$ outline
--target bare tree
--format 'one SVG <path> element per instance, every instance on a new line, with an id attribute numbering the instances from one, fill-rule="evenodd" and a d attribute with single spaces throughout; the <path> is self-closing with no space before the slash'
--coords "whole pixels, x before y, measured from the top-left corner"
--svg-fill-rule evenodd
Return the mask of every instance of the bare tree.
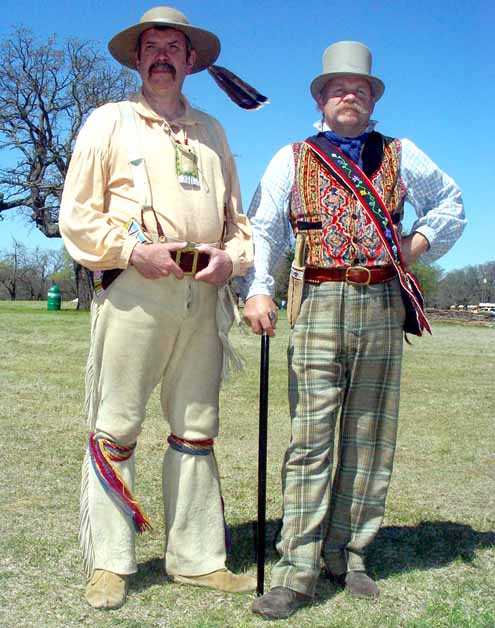
<path id="1" fill-rule="evenodd" d="M 15 301 L 27 279 L 28 272 L 26 263 L 27 253 L 26 247 L 13 238 L 11 250 L 0 253 L 0 284 L 8 293 L 10 300 Z"/>
<path id="2" fill-rule="evenodd" d="M 59 251 L 47 250 L 37 247 L 32 250 L 27 250 L 26 261 L 26 291 L 29 291 L 27 296 L 31 300 L 37 300 L 46 299 L 48 290 L 56 275 L 62 271 L 64 267 L 64 262 L 63 249 Z M 62 292 L 64 298 L 67 296 Z"/>
<path id="3" fill-rule="evenodd" d="M 39 247 L 29 249 L 13 237 L 11 246 L 4 250 L 0 251 L 0 287 L 3 293 L 8 295 L 11 300 L 21 299 L 34 300 L 46 299 L 49 286 L 55 281 L 60 282 L 63 289 L 63 296 L 67 299 L 74 299 L 72 264 L 68 262 L 70 258 L 63 247 L 58 250 L 46 250 Z M 0 292 L 0 298 L 4 296 Z"/>
<path id="4" fill-rule="evenodd" d="M 495 302 L 495 261 L 490 261 L 479 265 L 473 266 L 469 266 L 451 271 L 440 281 L 437 299 L 439 303 L 440 307 L 448 307 L 451 305 L 475 305 L 482 302 Z"/>
<path id="5" fill-rule="evenodd" d="M 111 67 L 92 42 L 81 42 L 73 37 L 58 45 L 56 35 L 40 42 L 27 28 L 17 28 L 0 46 L 0 150 L 9 151 L 0 169 L 0 220 L 4 211 L 15 209 L 25 213 L 48 238 L 60 237 L 58 216 L 63 185 L 76 137 L 87 115 L 95 108 L 107 102 L 122 100 L 137 86 L 131 72 Z M 80 289 L 80 307 L 88 307 L 90 272 L 79 268 L 76 272 Z"/>

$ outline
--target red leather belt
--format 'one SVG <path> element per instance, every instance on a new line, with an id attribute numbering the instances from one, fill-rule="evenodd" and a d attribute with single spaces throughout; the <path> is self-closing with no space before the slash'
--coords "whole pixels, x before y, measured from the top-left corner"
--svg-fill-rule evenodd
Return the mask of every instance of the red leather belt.
<path id="1" fill-rule="evenodd" d="M 345 282 L 360 285 L 364 285 L 380 283 L 384 283 L 393 279 L 396 275 L 396 271 L 392 265 L 377 267 L 351 266 L 344 268 L 332 268 L 306 267 L 304 279 L 310 283 L 335 282 Z"/>
<path id="2" fill-rule="evenodd" d="M 208 254 L 200 252 L 196 249 L 188 248 L 171 253 L 171 255 L 176 264 L 181 268 L 186 275 L 193 275 L 207 267 L 209 262 L 210 257 Z"/>

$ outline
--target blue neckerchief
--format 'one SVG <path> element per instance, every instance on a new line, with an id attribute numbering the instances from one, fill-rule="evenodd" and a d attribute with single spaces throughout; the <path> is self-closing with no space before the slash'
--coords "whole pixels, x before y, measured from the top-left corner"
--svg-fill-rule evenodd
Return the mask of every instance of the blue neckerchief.
<path id="1" fill-rule="evenodd" d="M 362 167 L 361 153 L 361 149 L 370 132 L 366 132 L 354 138 L 340 136 L 331 131 L 325 131 L 324 134 L 327 139 L 338 147 L 360 167 Z"/>

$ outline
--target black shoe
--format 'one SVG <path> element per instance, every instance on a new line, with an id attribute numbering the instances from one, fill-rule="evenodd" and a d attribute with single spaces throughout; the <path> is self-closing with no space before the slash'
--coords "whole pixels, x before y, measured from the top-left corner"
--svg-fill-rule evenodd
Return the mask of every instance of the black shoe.
<path id="1" fill-rule="evenodd" d="M 335 575 L 328 571 L 328 577 L 344 588 L 346 592 L 355 597 L 373 599 L 379 598 L 379 589 L 376 583 L 363 571 L 351 571 L 344 574 Z"/>
<path id="2" fill-rule="evenodd" d="M 279 586 L 274 588 L 267 593 L 255 600 L 252 605 L 252 611 L 266 619 L 283 619 L 288 617 L 297 611 L 300 607 L 311 603 L 312 597 L 295 591 L 286 587 Z"/>

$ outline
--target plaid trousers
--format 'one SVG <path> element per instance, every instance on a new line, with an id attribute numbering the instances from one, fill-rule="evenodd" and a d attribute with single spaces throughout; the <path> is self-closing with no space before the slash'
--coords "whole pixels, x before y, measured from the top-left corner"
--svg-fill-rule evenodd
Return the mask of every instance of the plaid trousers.
<path id="1" fill-rule="evenodd" d="M 403 339 L 404 308 L 397 279 L 383 284 L 358 286 L 342 282 L 305 285 L 301 312 L 291 335 L 288 352 L 291 425 L 291 440 L 285 455 L 282 474 L 283 500 L 283 525 L 277 545 L 281 560 L 273 568 L 271 587 L 284 586 L 308 595 L 313 595 L 323 559 L 328 569 L 335 574 L 364 569 L 363 551 L 376 535 L 383 519 L 386 497 L 393 465 L 397 431 Z M 332 479 L 335 435 L 339 418 L 339 437 L 335 472 Z"/>

